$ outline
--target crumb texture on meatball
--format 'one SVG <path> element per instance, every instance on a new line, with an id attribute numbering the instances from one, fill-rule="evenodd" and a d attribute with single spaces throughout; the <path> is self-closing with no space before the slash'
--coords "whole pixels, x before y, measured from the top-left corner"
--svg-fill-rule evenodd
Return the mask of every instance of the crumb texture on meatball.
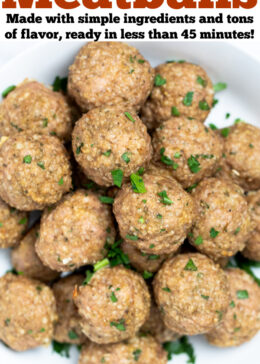
<path id="1" fill-rule="evenodd" d="M 41 220 L 40 236 L 36 243 L 36 251 L 42 261 L 53 270 L 62 271 L 71 271 L 78 267 L 88 264 L 93 264 L 102 259 L 106 253 L 105 246 L 106 242 L 113 243 L 115 234 L 110 208 L 106 205 L 101 203 L 97 194 L 84 190 L 78 190 L 67 195 L 52 209 L 46 209 Z"/>
<path id="2" fill-rule="evenodd" d="M 130 183 L 124 184 L 122 188 L 117 195 L 113 207 L 114 214 L 118 223 L 121 236 L 128 243 L 133 245 L 139 249 L 150 254 L 169 254 L 175 252 L 183 242 L 187 235 L 191 227 L 195 217 L 194 203 L 192 197 L 186 192 L 182 188 L 176 180 L 150 172 L 143 175 L 143 181 L 146 189 L 146 193 L 141 194 L 134 191 Z"/>
<path id="3" fill-rule="evenodd" d="M 54 296 L 50 288 L 38 281 L 32 280 L 28 278 L 9 273 L 0 278 L 0 339 L 8 346 L 14 350 L 18 351 L 22 351 L 34 348 L 42 345 L 46 346 L 49 345 L 53 335 L 53 324 L 57 318 L 55 300 Z"/>
<path id="4" fill-rule="evenodd" d="M 148 289 L 142 277 L 136 273 L 121 266 L 111 268 L 104 268 L 96 272 L 88 284 L 79 287 L 74 293 L 74 302 L 78 308 L 81 319 L 81 325 L 83 332 L 90 340 L 100 344 L 115 343 L 133 337 L 144 323 L 149 315 L 150 305 L 150 297 Z"/>
<path id="5" fill-rule="evenodd" d="M 0 136 L 11 136 L 22 131 L 30 130 L 32 132 L 36 134 L 53 134 L 62 140 L 69 140 L 72 129 L 73 122 L 75 121 L 75 110 L 70 106 L 66 97 L 62 94 L 58 92 L 53 92 L 51 89 L 36 81 L 26 80 L 16 87 L 14 91 L 10 92 L 0 105 Z"/>
<path id="6" fill-rule="evenodd" d="M 68 343 L 75 344 L 79 345 L 87 342 L 86 336 L 82 334 L 82 331 L 80 327 L 80 317 L 78 313 L 77 309 L 73 301 L 73 292 L 76 285 L 81 285 L 84 280 L 84 276 L 80 274 L 75 274 L 61 279 L 53 285 L 53 291 L 56 301 L 58 317 L 59 318 L 54 328 L 54 340 L 63 343 Z"/>
<path id="7" fill-rule="evenodd" d="M 13 247 L 19 242 L 22 237 L 24 232 L 26 229 L 28 221 L 28 217 L 26 212 L 17 211 L 16 209 L 9 206 L 2 200 L 0 198 L 0 248 L 4 248 Z"/>
<path id="8" fill-rule="evenodd" d="M 204 178 L 212 176 L 216 171 L 222 155 L 223 143 L 220 137 L 216 135 L 211 129 L 204 126 L 201 122 L 194 120 L 190 120 L 186 118 L 171 118 L 156 129 L 153 137 L 154 157 L 155 163 L 159 163 L 170 171 L 173 177 L 177 179 L 181 183 L 184 188 L 190 187 Z"/>
<path id="9" fill-rule="evenodd" d="M 207 338 L 211 345 L 222 347 L 238 346 L 251 339 L 257 333 L 260 328 L 260 288 L 247 273 L 237 268 L 231 268 L 226 271 L 231 293 L 231 298 L 228 309 L 220 325 L 207 334 Z"/>
<path id="10" fill-rule="evenodd" d="M 82 109 L 84 111 L 103 105 L 116 105 L 121 103 L 125 103 L 137 110 L 142 106 L 152 89 L 153 84 L 154 72 L 148 61 L 144 59 L 137 49 L 121 42 L 90 42 L 81 48 L 69 70 L 68 91 Z"/>
<path id="11" fill-rule="evenodd" d="M 71 171 L 67 153 L 63 145 L 56 137 L 23 132 L 10 137 L 0 146 L 0 195 L 2 199 L 10 205 L 20 210 L 30 211 L 39 209 L 40 210 L 49 205 L 57 202 L 65 192 L 68 192 L 71 187 Z"/>
<path id="12" fill-rule="evenodd" d="M 115 170 L 121 170 L 125 178 L 128 178 L 132 173 L 137 172 L 139 168 L 147 165 L 152 157 L 152 152 L 151 139 L 147 131 L 145 126 L 135 112 L 120 106 L 103 106 L 105 107 L 95 108 L 86 114 L 77 122 L 73 132 L 73 151 L 76 160 L 82 168 L 83 172 L 91 179 L 100 185 L 107 186 L 114 185 L 112 173 Z"/>
<path id="13" fill-rule="evenodd" d="M 203 122 L 209 113 L 212 106 L 214 91 L 211 81 L 204 70 L 200 66 L 185 62 L 181 63 L 176 62 L 161 64 L 155 68 L 155 86 L 152 91 L 150 96 L 142 109 L 142 119 L 149 129 L 155 128 L 163 121 L 167 120 L 172 116 L 188 117 Z"/>
<path id="14" fill-rule="evenodd" d="M 181 254 L 165 262 L 163 266 L 157 274 L 153 283 L 155 298 L 165 325 L 170 329 L 181 334 L 193 335 L 205 333 L 218 325 L 227 309 L 230 300 L 229 287 L 225 273 L 211 260 L 205 256 L 198 253 L 189 253 L 185 254 Z"/>
<path id="15" fill-rule="evenodd" d="M 36 253 L 35 248 L 35 243 L 39 236 L 39 232 L 40 228 L 39 223 L 30 230 L 20 242 L 19 245 L 12 250 L 11 255 L 12 264 L 16 271 L 21 273 L 25 276 L 32 278 L 37 279 L 44 282 L 48 282 L 53 280 L 59 276 L 59 273 L 51 269 L 44 265 Z"/>
<path id="16" fill-rule="evenodd" d="M 245 249 L 243 251 L 243 255 L 248 258 L 260 262 L 260 190 L 258 191 L 253 191 L 248 194 L 247 199 L 249 206 L 249 211 L 253 220 L 256 225 L 256 227 L 248 241 L 247 241 Z"/>
<path id="17" fill-rule="evenodd" d="M 97 364 L 101 363 L 114 364 L 136 364 L 137 362 L 140 364 L 153 364 L 156 360 L 156 364 L 167 364 L 167 355 L 166 353 L 155 339 L 151 336 L 136 336 L 136 337 L 120 343 L 109 345 L 98 345 L 92 342 L 90 345 L 86 345 L 82 348 L 79 360 L 79 364 Z"/>
<path id="18" fill-rule="evenodd" d="M 223 257 L 230 257 L 244 249 L 246 242 L 250 236 L 254 225 L 250 216 L 246 199 L 244 198 L 243 191 L 239 186 L 230 181 L 213 178 L 209 178 L 202 181 L 194 191 L 193 194 L 197 212 L 198 212 L 192 232 L 189 237 L 190 242 L 200 251 L 209 256 L 213 259 L 217 260 Z"/>

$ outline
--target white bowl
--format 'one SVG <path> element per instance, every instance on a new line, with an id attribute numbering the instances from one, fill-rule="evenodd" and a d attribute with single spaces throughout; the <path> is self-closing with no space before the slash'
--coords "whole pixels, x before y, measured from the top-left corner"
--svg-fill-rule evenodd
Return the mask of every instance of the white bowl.
<path id="1" fill-rule="evenodd" d="M 129 43 L 140 49 L 141 53 L 155 65 L 171 59 L 184 59 L 200 65 L 205 68 L 214 82 L 222 81 L 228 83 L 228 88 L 215 96 L 220 101 L 211 112 L 206 123 L 213 123 L 220 127 L 232 124 L 236 118 L 240 118 L 252 124 L 260 126 L 259 106 L 260 62 L 237 48 L 222 42 L 140 42 L 136 43 Z M 0 70 L 0 91 L 11 85 L 20 83 L 24 78 L 33 78 L 46 84 L 51 84 L 57 75 L 62 76 L 66 75 L 68 67 L 72 62 L 75 55 L 83 43 L 79 42 L 66 42 L 62 43 L 48 42 L 35 46 L 13 59 Z M 219 349 L 209 345 L 202 336 L 189 338 L 194 346 L 197 359 L 195 364 L 228 364 L 232 363 L 241 364 L 256 364 L 259 360 L 259 354 L 260 332 L 254 339 L 238 348 Z M 40 348 L 22 353 L 13 352 L 0 343 L 0 364 L 44 364 L 48 363 L 63 364 L 76 364 L 78 352 L 76 348 L 71 349 L 71 359 L 63 358 L 52 352 L 51 348 Z M 0 250 L 0 277 L 11 267 L 9 254 L 9 250 Z M 186 355 L 175 356 L 170 363 L 178 364 L 187 362 Z M 225 119 L 226 113 L 230 113 L 230 119 Z"/>

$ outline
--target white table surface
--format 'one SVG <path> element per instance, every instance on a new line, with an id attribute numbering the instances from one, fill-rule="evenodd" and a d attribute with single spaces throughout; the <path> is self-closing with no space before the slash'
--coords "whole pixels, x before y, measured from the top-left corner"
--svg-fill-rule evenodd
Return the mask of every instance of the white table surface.
<path id="1" fill-rule="evenodd" d="M 1 41 L 0 44 L 0 50 L 1 48 L 0 57 L 0 67 L 7 62 L 13 57 L 24 51 L 30 47 L 31 47 L 35 45 L 40 41 L 15 41 L 9 42 L 11 41 L 5 42 Z M 235 42 L 232 42 L 232 44 L 237 46 L 238 47 L 260 59 L 260 42 L 254 41 L 239 41 Z"/>

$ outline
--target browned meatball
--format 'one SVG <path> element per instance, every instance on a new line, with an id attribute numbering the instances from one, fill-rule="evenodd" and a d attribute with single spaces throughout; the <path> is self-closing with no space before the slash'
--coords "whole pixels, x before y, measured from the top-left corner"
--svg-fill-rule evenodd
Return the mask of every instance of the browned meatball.
<path id="1" fill-rule="evenodd" d="M 74 293 L 74 300 L 80 314 L 82 331 L 90 340 L 100 344 L 115 343 L 133 337 L 143 324 L 149 315 L 150 305 L 150 297 L 148 289 L 142 277 L 136 273 L 121 266 L 117 266 L 113 268 L 103 268 L 96 272 L 88 284 L 79 287 Z"/>
<path id="2" fill-rule="evenodd" d="M 224 139 L 224 144 L 225 162 L 232 178 L 246 190 L 256 190 L 260 188 L 260 129 L 252 125 L 242 122 L 241 122 L 227 129 L 227 135 Z"/>
<path id="3" fill-rule="evenodd" d="M 173 177 L 177 179 L 181 183 L 184 189 L 198 182 L 203 178 L 212 176 L 218 168 L 218 164 L 222 155 L 223 143 L 220 137 L 216 136 L 214 132 L 210 129 L 205 127 L 202 123 L 196 120 L 190 120 L 186 118 L 172 118 L 163 123 L 156 130 L 153 137 L 153 145 L 155 153 L 153 158 L 156 163 L 159 163 L 169 170 Z"/>
<path id="4" fill-rule="evenodd" d="M 18 243 L 27 227 L 28 219 L 27 213 L 18 211 L 15 209 L 8 206 L 5 202 L 0 199 L 0 248 L 6 248 L 15 246 Z"/>
<path id="5" fill-rule="evenodd" d="M 9 273 L 0 278 L 0 339 L 13 350 L 20 351 L 28 350 L 41 345 L 48 345 L 52 339 L 53 333 L 53 325 L 57 317 L 54 296 L 50 288 L 40 282 L 21 276 L 17 276 Z"/>
<path id="6" fill-rule="evenodd" d="M 142 106 L 152 89 L 153 84 L 154 72 L 148 61 L 144 59 L 137 49 L 121 42 L 97 42 L 99 43 L 90 42 L 81 48 L 69 70 L 68 91 L 80 107 L 85 111 L 103 105 L 116 105 L 120 103 L 125 103 L 137 110 Z"/>
<path id="7" fill-rule="evenodd" d="M 73 132 L 73 149 L 76 160 L 80 165 L 87 176 L 98 184 L 105 186 L 110 186 L 114 184 L 113 177 L 114 171 L 121 170 L 125 178 L 129 177 L 131 173 L 135 172 L 141 167 L 147 164 L 150 160 L 152 156 L 152 149 L 150 136 L 148 134 L 145 126 L 136 114 L 128 111 L 120 106 L 105 106 L 103 107 L 94 109 L 86 114 L 77 122 Z"/>
<path id="8" fill-rule="evenodd" d="M 141 329 L 142 332 L 150 334 L 159 342 L 162 343 L 172 341 L 176 341 L 181 335 L 167 328 L 164 323 L 161 316 L 159 309 L 155 303 L 156 302 L 152 302 L 150 312 L 150 314 L 148 318 L 144 324 Z"/>
<path id="9" fill-rule="evenodd" d="M 10 137 L 0 146 L 0 195 L 2 199 L 10 205 L 20 210 L 30 211 L 37 209 L 42 209 L 46 206 L 57 202 L 65 192 L 68 192 L 71 187 L 71 171 L 67 153 L 63 145 L 56 137 L 36 134 L 31 134 L 23 132 Z"/>
<path id="10" fill-rule="evenodd" d="M 44 282 L 48 282 L 55 279 L 59 276 L 58 272 L 52 270 L 43 264 L 36 253 L 35 248 L 35 243 L 39 235 L 40 226 L 38 224 L 32 228 L 21 241 L 19 245 L 13 249 L 11 254 L 12 264 L 16 271 L 20 272 L 27 277 L 37 279 Z"/>
<path id="11" fill-rule="evenodd" d="M 256 261 L 260 261 L 260 190 L 254 192 L 250 192 L 247 197 L 247 199 L 249 206 L 249 211 L 254 222 L 255 222 L 256 226 L 256 227 L 248 241 L 247 240 L 246 246 L 242 253 L 243 253 L 244 256 L 248 258 Z"/>
<path id="12" fill-rule="evenodd" d="M 48 208 L 44 213 L 41 221 L 40 236 L 36 243 L 36 251 L 43 263 L 54 270 L 61 271 L 71 271 L 78 267 L 88 264 L 93 264 L 103 258 L 106 252 L 104 248 L 106 242 L 113 243 L 115 233 L 110 208 L 106 205 L 101 203 L 97 195 L 91 191 L 79 190 L 65 196 L 57 205 L 53 210 L 48 211 Z"/>
<path id="13" fill-rule="evenodd" d="M 109 345 L 98 345 L 92 342 L 90 345 L 86 345 L 82 348 L 78 364 L 98 364 L 102 363 L 111 364 L 136 364 L 138 361 L 138 364 L 167 364 L 167 355 L 166 353 L 155 339 L 150 336 L 137 336 L 131 339 L 120 343 Z"/>
<path id="14" fill-rule="evenodd" d="M 197 214 L 193 230 L 189 237 L 190 242 L 200 251 L 210 256 L 212 259 L 217 260 L 223 257 L 229 257 L 244 249 L 246 241 L 250 237 L 253 225 L 248 209 L 247 203 L 243 195 L 242 189 L 237 185 L 227 180 L 223 180 L 214 178 L 210 178 L 202 181 L 194 191 L 193 195 L 196 206 Z"/>
<path id="15" fill-rule="evenodd" d="M 154 254 L 149 254 L 141 251 L 131 244 L 127 243 L 128 242 L 123 242 L 121 245 L 123 251 L 129 258 L 131 264 L 137 271 L 142 272 L 147 271 L 151 272 L 155 272 L 159 269 L 162 264 L 162 262 L 170 255 L 164 254 L 160 255 Z"/>
<path id="16" fill-rule="evenodd" d="M 86 336 L 82 334 L 80 326 L 80 317 L 77 311 L 77 309 L 73 301 L 73 292 L 76 285 L 80 285 L 84 280 L 84 276 L 79 274 L 73 275 L 62 278 L 57 282 L 53 286 L 53 291 L 56 301 L 57 311 L 59 319 L 55 325 L 54 332 L 54 339 L 57 341 L 62 343 L 81 344 L 85 343 L 87 340 Z"/>
<path id="17" fill-rule="evenodd" d="M 63 140 L 69 140 L 73 123 L 75 120 L 75 112 L 68 102 L 65 96 L 58 92 L 53 92 L 51 89 L 36 81 L 26 80 L 14 89 L 14 91 L 10 92 L 0 105 L 0 135 L 11 136 L 19 132 L 29 130 L 36 134 L 53 134 Z"/>
<path id="18" fill-rule="evenodd" d="M 121 236 L 127 242 L 133 245 L 139 249 L 149 254 L 169 254 L 175 252 L 185 239 L 191 227 L 195 217 L 194 203 L 192 197 L 186 192 L 182 188 L 174 179 L 151 172 L 144 174 L 143 181 L 146 191 L 145 193 L 136 193 L 130 183 L 125 184 L 116 196 L 113 207 L 115 216 L 118 223 Z"/>
<path id="19" fill-rule="evenodd" d="M 205 120 L 212 106 L 214 93 L 211 81 L 204 70 L 200 66 L 185 62 L 183 63 L 176 63 L 170 63 L 162 64 L 155 68 L 155 85 L 149 98 L 142 109 L 142 119 L 149 129 L 155 128 L 163 121 L 167 120 L 172 116 L 176 116 L 194 118 L 202 122 Z"/>
<path id="20" fill-rule="evenodd" d="M 260 328 L 260 288 L 247 273 L 239 269 L 230 268 L 230 269 L 226 270 L 231 292 L 231 298 L 228 309 L 220 325 L 207 334 L 207 338 L 211 344 L 221 347 L 238 346 L 251 339 L 257 333 Z"/>
<path id="21" fill-rule="evenodd" d="M 221 320 L 223 315 L 226 311 L 230 300 L 229 288 L 224 271 L 210 259 L 205 256 L 198 253 L 191 253 L 187 254 L 181 254 L 165 262 L 163 266 L 159 271 L 153 283 L 156 301 L 158 305 L 164 322 L 167 327 L 176 332 L 183 334 L 194 335 L 208 332 L 217 325 Z"/>

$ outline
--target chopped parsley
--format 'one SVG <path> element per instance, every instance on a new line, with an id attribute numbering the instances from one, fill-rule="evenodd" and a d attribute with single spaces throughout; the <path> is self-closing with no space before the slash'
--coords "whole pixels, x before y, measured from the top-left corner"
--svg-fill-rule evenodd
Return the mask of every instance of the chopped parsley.
<path id="1" fill-rule="evenodd" d="M 129 157 L 130 153 L 128 152 L 124 152 L 126 153 L 123 153 L 121 157 L 125 162 L 127 165 L 130 161 L 130 158 Z"/>
<path id="2" fill-rule="evenodd" d="M 197 76 L 197 78 L 196 82 L 202 86 L 202 87 L 206 87 L 207 83 L 206 80 L 204 80 L 201 76 Z"/>
<path id="3" fill-rule="evenodd" d="M 240 299 L 248 299 L 249 297 L 248 291 L 246 290 L 237 290 L 236 293 L 237 298 Z"/>
<path id="4" fill-rule="evenodd" d="M 240 231 L 240 227 L 237 227 L 235 231 L 234 230 L 234 235 L 237 235 Z"/>
<path id="5" fill-rule="evenodd" d="M 219 82 L 217 83 L 213 86 L 214 90 L 215 93 L 219 92 L 227 88 L 227 84 L 223 82 Z"/>
<path id="6" fill-rule="evenodd" d="M 114 185 L 120 188 L 122 184 L 123 178 L 123 171 L 121 169 L 117 169 L 112 171 L 111 172 L 111 173 Z"/>
<path id="7" fill-rule="evenodd" d="M 235 306 L 235 304 L 233 300 L 232 300 L 229 305 L 230 307 L 234 308 Z"/>
<path id="8" fill-rule="evenodd" d="M 249 145 L 250 148 L 254 148 L 254 146 L 251 142 Z"/>
<path id="9" fill-rule="evenodd" d="M 137 241 L 138 240 L 138 236 L 134 235 L 126 234 L 126 239 L 134 241 Z"/>
<path id="10" fill-rule="evenodd" d="M 44 118 L 43 120 L 42 127 L 45 128 L 48 126 L 48 118 Z"/>
<path id="11" fill-rule="evenodd" d="M 11 318 L 8 318 L 4 321 L 6 326 L 9 326 L 11 320 L 9 319 Z"/>
<path id="12" fill-rule="evenodd" d="M 165 149 L 166 148 L 161 148 L 160 151 L 161 159 L 162 163 L 163 163 L 169 166 L 172 166 L 175 171 L 178 167 L 178 164 L 173 161 L 173 160 L 168 157 L 169 156 L 164 155 Z"/>
<path id="13" fill-rule="evenodd" d="M 143 273 L 143 277 L 145 280 L 149 279 L 153 277 L 153 273 L 149 272 L 145 270 Z"/>
<path id="14" fill-rule="evenodd" d="M 198 183 L 194 183 L 194 184 L 190 186 L 186 189 L 188 193 L 189 192 L 193 192 L 191 191 L 198 186 Z"/>
<path id="15" fill-rule="evenodd" d="M 213 108 L 217 103 L 218 105 L 219 100 L 217 99 L 213 99 L 212 106 Z"/>
<path id="16" fill-rule="evenodd" d="M 210 299 L 209 298 L 209 296 L 201 294 L 201 297 L 206 300 Z"/>
<path id="17" fill-rule="evenodd" d="M 87 270 L 86 273 L 86 277 L 82 284 L 85 285 L 87 285 L 90 281 L 93 276 L 94 273 L 89 270 Z"/>
<path id="18" fill-rule="evenodd" d="M 230 113 L 226 113 L 225 117 L 227 120 L 230 116 Z"/>
<path id="19" fill-rule="evenodd" d="M 111 149 L 107 150 L 106 152 L 102 153 L 104 156 L 109 157 L 111 155 L 112 151 Z"/>
<path id="20" fill-rule="evenodd" d="M 64 181 L 62 176 L 61 178 L 58 182 L 58 185 L 61 185 L 59 186 L 63 185 Z"/>
<path id="21" fill-rule="evenodd" d="M 195 156 L 191 155 L 188 159 L 187 164 L 188 162 L 188 166 L 191 172 L 195 174 L 196 173 L 197 173 L 201 170 L 199 161 L 197 160 Z"/>
<path id="22" fill-rule="evenodd" d="M 111 245 L 110 246 L 107 242 L 104 248 L 108 250 L 107 258 L 108 256 L 110 263 L 110 267 L 113 267 L 122 264 L 127 267 L 129 267 L 130 260 L 129 259 L 128 255 L 124 253 L 123 252 L 120 248 L 120 243 L 121 245 L 122 240 L 119 240 L 117 241 Z"/>
<path id="23" fill-rule="evenodd" d="M 192 346 L 189 342 L 187 337 L 183 336 L 178 340 L 177 341 L 165 342 L 163 345 L 164 350 L 167 351 L 168 355 L 168 360 L 171 360 L 173 355 L 177 355 L 185 353 L 188 357 L 189 358 L 188 363 L 193 364 L 195 364 L 196 356 L 195 358 L 194 350 Z"/>
<path id="24" fill-rule="evenodd" d="M 230 129 L 231 128 L 225 127 L 227 128 L 223 128 L 221 131 L 221 135 L 225 138 L 229 135 Z"/>
<path id="25" fill-rule="evenodd" d="M 44 162 L 38 162 L 37 164 L 40 168 L 44 170 L 45 168 Z"/>
<path id="26" fill-rule="evenodd" d="M 54 340 L 53 339 L 52 344 L 53 351 L 60 355 L 60 356 L 68 358 L 70 357 L 70 353 L 69 352 L 70 348 L 70 344 L 66 343 L 60 343 Z"/>
<path id="27" fill-rule="evenodd" d="M 124 113 L 127 118 L 132 122 L 135 123 L 135 119 L 133 117 L 129 112 L 126 112 Z"/>
<path id="28" fill-rule="evenodd" d="M 157 214 L 156 216 L 158 219 L 162 219 L 163 216 L 161 214 Z"/>
<path id="29" fill-rule="evenodd" d="M 71 329 L 68 333 L 68 337 L 72 340 L 78 339 L 80 337 L 72 330 Z"/>
<path id="30" fill-rule="evenodd" d="M 141 193 L 142 194 L 147 192 L 147 191 L 144 184 L 142 177 L 140 175 L 133 173 L 132 173 L 130 177 L 131 182 L 133 191 L 137 193 Z"/>
<path id="31" fill-rule="evenodd" d="M 101 269 L 109 265 L 110 262 L 109 261 L 106 257 L 105 259 L 104 259 L 100 261 L 95 264 L 94 265 L 94 272 L 96 272 Z"/>
<path id="32" fill-rule="evenodd" d="M 212 238 L 216 238 L 218 236 L 219 232 L 220 231 L 215 230 L 213 226 L 210 230 L 210 237 Z"/>
<path id="33" fill-rule="evenodd" d="M 137 62 L 140 64 L 142 64 L 146 61 L 142 59 L 138 59 Z"/>
<path id="34" fill-rule="evenodd" d="M 174 116 L 180 116 L 180 113 L 178 109 L 176 108 L 178 107 L 173 106 L 171 109 L 171 115 Z"/>
<path id="35" fill-rule="evenodd" d="M 142 175 L 144 174 L 144 167 L 140 167 L 137 172 L 137 174 L 141 176 Z"/>
<path id="36" fill-rule="evenodd" d="M 238 254 L 234 257 L 234 261 L 235 265 L 232 266 L 236 266 L 248 273 L 255 281 L 258 285 L 259 287 L 260 285 L 260 278 L 257 277 L 254 273 L 252 269 L 252 268 L 256 267 L 260 267 L 260 262 L 255 262 L 257 261 L 250 260 L 242 256 L 242 254 Z"/>
<path id="37" fill-rule="evenodd" d="M 117 330 L 122 331 L 126 331 L 125 325 L 125 321 L 126 320 L 122 319 L 117 322 L 114 321 L 110 322 L 110 326 L 113 327 L 115 327 Z"/>
<path id="38" fill-rule="evenodd" d="M 154 85 L 157 86 L 162 86 L 166 84 L 166 79 L 165 79 L 159 74 L 157 74 L 154 79 Z"/>
<path id="39" fill-rule="evenodd" d="M 57 76 L 54 81 L 52 85 L 53 91 L 55 92 L 62 91 L 66 93 L 67 89 L 68 78 L 66 77 L 62 78 L 58 76 Z"/>
<path id="40" fill-rule="evenodd" d="M 2 92 L 2 98 L 8 97 L 7 96 L 8 94 L 13 91 L 16 87 L 15 85 L 12 85 L 8 87 Z"/>
<path id="41" fill-rule="evenodd" d="M 118 300 L 114 292 L 112 292 L 110 296 L 110 300 L 114 303 L 116 303 Z"/>
<path id="42" fill-rule="evenodd" d="M 23 225 L 25 225 L 27 223 L 28 219 L 25 217 L 21 219 L 18 224 Z"/>
<path id="43" fill-rule="evenodd" d="M 169 293 L 171 292 L 170 288 L 166 287 L 163 287 L 162 290 Z"/>
<path id="44" fill-rule="evenodd" d="M 198 236 L 195 240 L 194 244 L 195 242 L 195 246 L 196 244 L 198 246 L 202 244 L 203 243 L 203 239 L 202 236 Z"/>
<path id="45" fill-rule="evenodd" d="M 160 196 L 161 198 L 160 202 L 166 205 L 171 205 L 173 203 L 167 195 L 167 192 L 164 190 L 158 193 L 159 198 Z"/>
<path id="46" fill-rule="evenodd" d="M 218 128 L 215 124 L 211 123 L 210 122 L 209 126 L 213 131 L 218 129 Z"/>
<path id="47" fill-rule="evenodd" d="M 76 152 L 77 155 L 81 153 L 81 150 L 84 145 L 83 141 L 78 147 L 77 145 Z"/>
<path id="48" fill-rule="evenodd" d="M 192 104 L 194 92 L 190 91 L 192 92 L 188 92 L 185 96 L 183 100 L 183 104 L 186 106 L 191 106 Z"/>
<path id="49" fill-rule="evenodd" d="M 23 163 L 30 164 L 32 160 L 32 159 L 31 155 L 26 155 L 23 159 Z"/>
<path id="50" fill-rule="evenodd" d="M 206 100 L 202 100 L 200 101 L 199 102 L 199 107 L 200 109 L 205 111 L 206 110 L 210 110 L 210 108 Z"/>
<path id="51" fill-rule="evenodd" d="M 133 351 L 133 356 L 135 361 L 138 361 L 142 352 L 142 350 L 140 349 L 135 349 L 137 350 Z"/>
<path id="52" fill-rule="evenodd" d="M 113 204 L 114 202 L 114 198 L 107 196 L 99 196 L 99 200 L 103 203 L 108 204 Z"/>
<path id="53" fill-rule="evenodd" d="M 138 220 L 139 223 L 143 224 L 145 221 L 143 217 L 141 216 Z"/>
<path id="54" fill-rule="evenodd" d="M 191 258 L 190 258 L 185 267 L 184 266 L 184 270 L 191 271 L 197 271 L 197 268 L 195 264 Z"/>

